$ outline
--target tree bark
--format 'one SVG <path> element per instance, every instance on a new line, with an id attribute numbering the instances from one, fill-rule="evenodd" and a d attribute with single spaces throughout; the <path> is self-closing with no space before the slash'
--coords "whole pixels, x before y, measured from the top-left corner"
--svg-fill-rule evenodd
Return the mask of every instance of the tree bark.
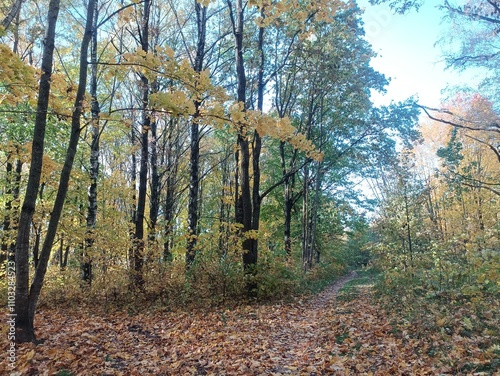
<path id="1" fill-rule="evenodd" d="M 186 253 L 186 267 L 188 268 L 194 262 L 196 254 L 196 246 L 198 233 L 199 189 L 199 164 L 200 144 L 199 123 L 201 102 L 198 98 L 194 100 L 195 112 L 191 124 L 190 163 L 190 179 L 189 192 L 188 215 L 188 239 Z M 197 40 L 196 55 L 193 68 L 198 74 L 203 70 L 205 51 L 207 14 L 206 14 L 207 8 L 203 6 L 197 1 L 195 1 L 195 7 L 197 22 Z"/>
<path id="2" fill-rule="evenodd" d="M 320 203 L 321 189 L 322 179 L 321 162 L 316 162 L 317 167 L 314 194 L 313 206 L 311 211 L 310 232 L 310 245 L 312 252 L 314 255 L 314 261 L 317 265 L 320 261 L 320 251 L 317 244 L 318 243 L 316 239 L 317 235 L 317 230 L 318 216 Z"/>
<path id="3" fill-rule="evenodd" d="M 1 26 L 6 30 L 7 30 L 15 18 L 16 18 L 20 11 L 22 4 L 24 0 L 15 0 L 6 16 L 2 21 Z M 49 7 L 50 9 L 50 4 Z"/>
<path id="4" fill-rule="evenodd" d="M 252 167 L 253 171 L 252 198 L 252 230 L 258 233 L 260 226 L 260 217 L 262 198 L 260 194 L 260 184 L 261 180 L 260 163 L 260 158 L 262 147 L 262 139 L 258 132 L 254 130 L 254 136 L 252 148 Z M 259 27 L 258 42 L 259 66 L 257 88 L 257 110 L 263 113 L 264 93 L 265 88 L 264 75 L 265 62 L 264 47 L 264 36 L 265 28 Z M 251 246 L 252 262 L 256 265 L 258 257 L 258 238 L 251 238 Z M 261 12 L 261 17 L 265 18 L 265 7 L 262 7 Z"/>
<path id="5" fill-rule="evenodd" d="M 310 218 L 309 213 L 309 167 L 307 163 L 304 169 L 303 194 L 302 219 L 302 259 L 304 272 L 310 269 L 312 265 L 312 261 L 309 244 L 310 236 L 309 229 L 310 231 L 309 222 Z"/>
<path id="6" fill-rule="evenodd" d="M 5 204 L 5 214 L 3 224 L 3 233 L 0 258 L 0 264 L 7 260 L 15 261 L 15 242 L 13 241 L 11 232 L 17 231 L 18 225 L 17 221 L 19 205 L 19 198 L 22 168 L 23 164 L 18 155 L 13 161 L 13 157 L 12 152 L 7 153 L 6 174 L 6 181 L 7 187 L 5 192 L 6 194 L 7 200 Z M 17 155 L 19 154 L 17 146 L 16 148 Z"/>
<path id="7" fill-rule="evenodd" d="M 280 153 L 282 174 L 282 178 L 284 186 L 284 246 L 287 257 L 290 257 L 292 253 L 291 227 L 292 219 L 292 212 L 295 201 L 294 192 L 295 178 L 295 174 L 290 174 L 286 167 L 285 144 L 284 142 L 280 142 Z M 295 151 L 291 160 L 289 169 L 291 170 L 295 169 L 296 153 Z"/>
<path id="8" fill-rule="evenodd" d="M 141 150 L 139 176 L 139 182 L 136 217 L 134 238 L 133 251 L 133 260 L 134 264 L 133 273 L 133 284 L 135 288 L 142 289 L 144 284 L 143 274 L 144 252 L 144 223 L 147 188 L 148 164 L 148 140 L 151 123 L 150 113 L 148 115 L 148 107 L 150 88 L 150 83 L 147 77 L 141 75 L 141 85 L 140 89 L 142 93 L 141 114 L 141 133 L 140 137 L 141 143 Z M 144 52 L 149 52 L 149 25 L 151 4 L 151 0 L 145 0 L 143 7 L 143 11 L 141 31 L 141 47 Z"/>
<path id="9" fill-rule="evenodd" d="M 100 106 L 97 97 L 97 31 L 98 9 L 98 1 L 96 0 L 93 15 L 93 20 L 91 46 L 91 72 L 90 89 L 91 101 L 92 135 L 90 155 L 90 185 L 88 191 L 88 208 L 86 222 L 86 231 L 85 244 L 81 267 L 82 271 L 82 281 L 86 284 L 90 285 L 92 281 L 92 250 L 95 238 L 95 230 L 97 218 L 98 206 L 98 194 L 97 189 L 98 185 L 99 167 L 100 129 L 99 122 Z"/>
<path id="10" fill-rule="evenodd" d="M 36 269 L 32 284 L 29 290 L 29 295 L 21 294 L 26 299 L 20 304 L 28 304 L 27 311 L 22 311 L 27 314 L 26 320 L 22 320 L 23 326 L 17 326 L 21 335 L 15 340 L 22 341 L 35 341 L 33 322 L 37 303 L 42 287 L 57 229 L 60 217 L 61 216 L 68 187 L 81 129 L 80 120 L 83 110 L 83 104 L 87 81 L 88 55 L 88 48 L 90 43 L 92 27 L 92 17 L 94 9 L 94 0 L 90 0 L 88 6 L 86 24 L 81 46 L 80 57 L 80 62 L 79 81 L 71 123 L 71 132 L 65 159 L 60 178 L 57 192 L 52 212 L 51 213 L 46 235 L 41 252 L 39 263 Z M 52 29 L 55 36 L 55 25 L 57 18 L 57 12 Z M 54 0 L 57 9 L 58 11 L 59 5 L 58 0 Z M 54 8 L 49 5 L 49 12 Z M 51 36 L 52 44 L 55 39 Z"/>
<path id="11" fill-rule="evenodd" d="M 62 169 L 57 192 L 40 256 L 39 264 L 36 269 L 33 281 L 30 290 L 30 300 L 29 311 L 32 324 L 33 322 L 37 303 L 42 287 L 50 256 L 64 204 L 69 185 L 70 177 L 79 140 L 81 129 L 81 116 L 83 112 L 83 108 L 87 83 L 88 55 L 88 50 L 91 38 L 93 14 L 96 0 L 90 0 L 88 6 L 86 24 L 81 46 L 80 56 L 79 81 L 72 117 L 70 138 L 67 149 L 64 164 Z"/>
<path id="12" fill-rule="evenodd" d="M 252 193 L 250 179 L 250 144 L 244 127 L 240 126 L 239 132 L 237 138 L 238 149 L 237 158 L 237 181 L 240 186 L 236 191 L 236 219 L 242 226 L 242 233 L 244 237 L 243 244 L 243 265 L 248 274 L 257 262 L 257 254 L 253 246 L 253 239 L 248 236 L 253 227 L 252 224 L 253 216 Z M 246 77 L 244 59 L 244 48 L 243 44 L 244 38 L 244 8 L 242 0 L 236 0 L 235 9 L 233 10 L 232 3 L 228 0 L 232 24 L 235 47 L 235 62 L 237 77 L 237 101 L 243 105 L 243 109 L 246 110 Z M 248 286 L 249 291 L 254 290 L 254 286 Z"/>
<path id="13" fill-rule="evenodd" d="M 22 205 L 16 242 L 16 304 L 15 308 L 16 318 L 16 342 L 26 342 L 35 340 L 33 324 L 33 317 L 30 313 L 29 286 L 29 247 L 30 229 L 35 208 L 41 175 L 48 105 L 50 93 L 55 37 L 55 29 L 59 12 L 59 6 L 60 0 L 51 0 L 49 4 L 47 22 L 47 29 L 44 42 L 37 108 L 32 146 L 31 161 L 25 197 Z"/>
<path id="14" fill-rule="evenodd" d="M 174 244 L 173 240 L 174 224 L 174 219 L 177 202 L 176 196 L 178 165 L 178 156 L 177 151 L 179 148 L 179 136 L 175 133 L 177 132 L 175 122 L 171 119 L 169 126 L 168 134 L 164 141 L 162 154 L 163 162 L 162 164 L 165 165 L 166 177 L 165 186 L 166 194 L 163 202 L 164 222 L 164 241 L 163 258 L 164 262 L 170 262 L 172 259 L 172 251 Z"/>
<path id="15" fill-rule="evenodd" d="M 157 240 L 156 237 L 157 225 L 160 208 L 160 176 L 158 170 L 158 149 L 157 140 L 158 136 L 157 131 L 157 122 L 152 120 L 151 125 L 150 159 L 150 168 L 151 178 L 149 208 L 149 227 L 148 242 L 150 247 L 154 246 Z"/>

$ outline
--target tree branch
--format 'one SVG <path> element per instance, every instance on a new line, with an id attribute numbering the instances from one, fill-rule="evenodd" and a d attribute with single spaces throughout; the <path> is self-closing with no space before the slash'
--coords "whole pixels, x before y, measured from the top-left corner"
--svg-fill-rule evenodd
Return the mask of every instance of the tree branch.
<path id="1" fill-rule="evenodd" d="M 465 137 L 469 138 L 487 146 L 495 153 L 497 157 L 499 162 L 500 162 L 500 152 L 492 145 L 484 141 L 477 138 L 473 137 L 469 135 L 465 135 Z"/>
<path id="2" fill-rule="evenodd" d="M 459 128 L 466 129 L 474 131 L 482 131 L 495 132 L 500 133 L 500 125 L 494 123 L 490 124 L 490 128 L 485 128 L 469 126 L 450 121 L 432 116 L 429 111 L 435 111 L 443 114 L 447 114 L 456 117 L 460 121 L 468 123 L 473 123 L 469 120 L 467 120 L 455 114 L 450 111 L 442 109 L 438 109 L 425 106 L 418 104 L 414 104 L 423 110 L 431 120 L 433 120 Z"/>
<path id="3" fill-rule="evenodd" d="M 473 12 L 468 12 L 454 7 L 450 5 L 448 1 L 445 1 L 445 4 L 441 7 L 448 9 L 448 11 L 452 12 L 471 18 L 479 19 L 487 22 L 496 24 L 500 24 L 500 19 L 497 19 L 493 18 Z M 492 3 L 488 1 L 490 4 Z"/>
<path id="4" fill-rule="evenodd" d="M 304 166 L 312 161 L 311 159 L 307 158 L 301 165 L 289 171 L 284 175 L 283 175 L 281 179 L 273 184 L 269 187 L 260 195 L 260 199 L 262 200 L 276 188 L 284 183 L 286 179 L 294 175 L 304 167 Z"/>
<path id="5" fill-rule="evenodd" d="M 14 4 L 11 7 L 8 14 L 7 15 L 2 21 L 1 26 L 6 30 L 8 29 L 12 22 L 19 12 L 22 4 L 24 0 L 15 0 Z"/>

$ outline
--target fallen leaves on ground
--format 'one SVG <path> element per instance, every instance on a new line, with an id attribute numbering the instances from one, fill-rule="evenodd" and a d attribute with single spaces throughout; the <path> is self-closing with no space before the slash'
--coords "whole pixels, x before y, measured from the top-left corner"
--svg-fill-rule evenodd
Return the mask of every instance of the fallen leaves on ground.
<path id="1" fill-rule="evenodd" d="M 103 315 L 75 311 L 45 310 L 37 315 L 36 330 L 43 344 L 22 344 L 17 349 L 16 375 L 113 375 L 363 375 L 456 375 L 461 364 L 487 362 L 485 351 L 477 347 L 480 339 L 462 337 L 455 333 L 449 335 L 448 342 L 441 334 L 422 338 L 411 335 L 411 328 L 395 329 L 390 317 L 373 299 L 370 287 L 360 287 L 355 299 L 334 299 L 343 281 L 332 286 L 316 297 L 285 304 L 239 306 L 235 309 L 188 312 L 164 312 L 146 313 L 130 316 L 125 313 Z M 430 350 L 447 348 L 448 353 L 445 362 Z M 0 374 L 10 374 L 6 355 L 0 364 Z M 3 354 L 7 354 L 8 345 L 4 335 Z M 480 374 L 471 369 L 469 374 Z"/>

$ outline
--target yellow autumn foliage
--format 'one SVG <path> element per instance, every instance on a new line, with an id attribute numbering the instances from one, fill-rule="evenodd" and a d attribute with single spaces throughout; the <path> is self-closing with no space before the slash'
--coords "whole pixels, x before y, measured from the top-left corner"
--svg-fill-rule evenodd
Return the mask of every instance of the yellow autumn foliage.
<path id="1" fill-rule="evenodd" d="M 9 47 L 4 44 L 0 44 L 0 104 L 14 105 L 27 102 L 32 100 L 36 94 L 37 80 L 37 74 L 34 68 L 24 63 Z"/>

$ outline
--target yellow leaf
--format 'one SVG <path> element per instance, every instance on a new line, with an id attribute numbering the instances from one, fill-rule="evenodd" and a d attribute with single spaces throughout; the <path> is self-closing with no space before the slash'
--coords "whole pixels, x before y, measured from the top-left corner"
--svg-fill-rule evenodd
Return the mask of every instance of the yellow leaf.
<path id="1" fill-rule="evenodd" d="M 29 361 L 33 358 L 35 354 L 35 350 L 33 349 L 31 350 L 30 351 L 26 353 L 25 358 L 28 362 Z"/>
<path id="2" fill-rule="evenodd" d="M 443 327 L 446 323 L 446 318 L 440 318 L 442 319 L 438 319 L 436 322 L 439 327 Z"/>

